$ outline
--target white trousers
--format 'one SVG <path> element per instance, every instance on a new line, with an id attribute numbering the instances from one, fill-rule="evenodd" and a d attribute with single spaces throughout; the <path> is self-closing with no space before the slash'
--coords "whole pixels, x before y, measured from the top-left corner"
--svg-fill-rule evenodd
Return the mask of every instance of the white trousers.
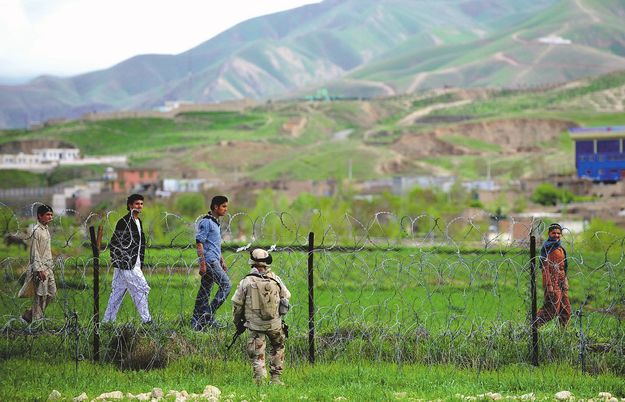
<path id="1" fill-rule="evenodd" d="M 115 267 L 112 282 L 112 290 L 104 316 L 103 322 L 111 322 L 115 320 L 125 294 L 128 290 L 143 322 L 148 322 L 152 320 L 148 306 L 148 296 L 150 288 L 140 268 L 136 267 L 131 270 L 122 270 Z"/>

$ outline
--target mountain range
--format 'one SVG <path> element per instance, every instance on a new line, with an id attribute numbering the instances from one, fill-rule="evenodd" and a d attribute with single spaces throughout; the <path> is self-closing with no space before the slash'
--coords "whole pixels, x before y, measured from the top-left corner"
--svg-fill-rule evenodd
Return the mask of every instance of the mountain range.
<path id="1" fill-rule="evenodd" d="M 548 85 L 625 69 L 625 3 L 620 0 L 326 0 L 319 3 L 248 20 L 181 54 L 136 56 L 107 69 L 65 78 L 41 76 L 25 84 L 0 86 L 0 128 L 22 127 L 54 118 L 71 118 L 95 111 L 152 109 L 167 101 L 182 100 L 205 103 L 247 98 L 263 100 L 305 96 L 326 87 L 331 95 L 341 97 L 372 97 L 401 94 L 442 87 L 472 87 L 521 88 Z"/>

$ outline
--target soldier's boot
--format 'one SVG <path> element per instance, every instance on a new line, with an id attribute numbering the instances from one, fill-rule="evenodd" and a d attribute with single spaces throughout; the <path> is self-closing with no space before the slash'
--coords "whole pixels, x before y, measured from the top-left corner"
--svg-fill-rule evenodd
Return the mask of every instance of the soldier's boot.
<path id="1" fill-rule="evenodd" d="M 254 377 L 254 381 L 257 386 L 260 386 L 264 384 L 265 382 L 265 378 L 264 376 L 256 375 Z"/>
<path id="2" fill-rule="evenodd" d="M 281 386 L 285 385 L 284 382 L 280 379 L 280 375 L 276 374 L 273 374 L 271 375 L 270 384 L 275 385 L 281 385 Z"/>

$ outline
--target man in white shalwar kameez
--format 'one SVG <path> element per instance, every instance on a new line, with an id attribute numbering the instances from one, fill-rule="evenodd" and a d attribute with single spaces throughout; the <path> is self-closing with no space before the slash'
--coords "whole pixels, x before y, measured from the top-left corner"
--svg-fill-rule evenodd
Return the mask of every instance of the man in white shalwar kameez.
<path id="1" fill-rule="evenodd" d="M 144 197 L 139 194 L 131 194 L 127 200 L 127 208 L 130 212 L 117 222 L 116 227 L 110 242 L 110 253 L 114 272 L 112 282 L 112 290 L 104 316 L 103 322 L 114 322 L 126 292 L 129 292 L 143 323 L 151 323 L 152 319 L 148 307 L 148 296 L 150 288 L 142 272 L 145 248 L 145 236 L 142 223 L 139 217 L 144 205 Z"/>
<path id="2" fill-rule="evenodd" d="M 48 224 L 53 220 L 53 211 L 50 206 L 43 204 L 37 208 L 37 222 L 34 227 L 29 239 L 30 245 L 30 250 L 29 265 L 26 274 L 26 279 L 23 286 L 20 290 L 18 296 L 21 297 L 33 297 L 32 307 L 23 313 L 22 317 L 27 323 L 43 318 L 44 312 L 46 308 L 56 295 L 56 284 L 53 271 L 53 261 L 51 251 L 51 237 L 48 228 Z"/>

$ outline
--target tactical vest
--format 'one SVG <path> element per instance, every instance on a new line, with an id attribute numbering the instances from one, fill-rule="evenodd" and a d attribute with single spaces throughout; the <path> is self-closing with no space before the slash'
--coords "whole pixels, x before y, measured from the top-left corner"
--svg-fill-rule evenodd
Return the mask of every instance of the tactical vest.
<path id="1" fill-rule="evenodd" d="M 246 276 L 252 277 L 251 283 L 249 289 L 251 298 L 252 310 L 263 320 L 272 320 L 279 317 L 280 293 L 281 287 L 277 280 L 269 277 L 256 274 L 250 274 Z"/>

